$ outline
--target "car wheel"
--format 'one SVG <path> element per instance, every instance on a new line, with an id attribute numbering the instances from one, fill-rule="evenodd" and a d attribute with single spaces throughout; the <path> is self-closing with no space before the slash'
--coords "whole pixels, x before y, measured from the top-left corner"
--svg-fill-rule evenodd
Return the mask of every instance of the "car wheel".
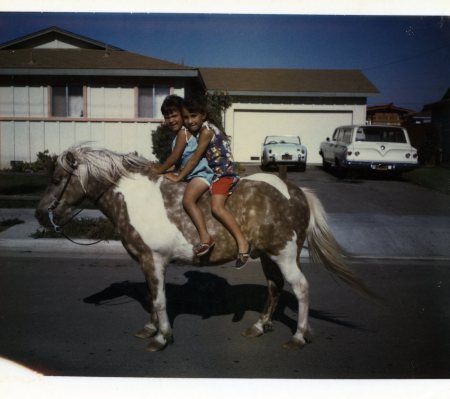
<path id="1" fill-rule="evenodd" d="M 336 176 L 341 179 L 346 177 L 347 172 L 345 168 L 343 167 L 338 159 L 335 160 Z"/>
<path id="2" fill-rule="evenodd" d="M 326 160 L 325 162 L 325 159 L 322 155 L 322 166 L 323 170 L 328 171 L 330 168 L 330 162 L 329 164 Z"/>

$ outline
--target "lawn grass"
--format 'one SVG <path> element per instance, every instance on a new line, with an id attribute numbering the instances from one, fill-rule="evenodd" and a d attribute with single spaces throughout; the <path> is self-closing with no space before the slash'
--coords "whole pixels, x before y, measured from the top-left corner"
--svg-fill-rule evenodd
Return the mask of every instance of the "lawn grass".
<path id="1" fill-rule="evenodd" d="M 432 189 L 443 193 L 449 195 L 450 193 L 450 168 L 436 166 L 434 167 L 421 167 L 409 172 L 403 174 L 403 179 L 417 185 Z"/>
<path id="2" fill-rule="evenodd" d="M 43 193 L 47 185 L 47 177 L 45 174 L 37 173 L 0 173 L 0 195 L 31 195 L 35 196 Z"/>

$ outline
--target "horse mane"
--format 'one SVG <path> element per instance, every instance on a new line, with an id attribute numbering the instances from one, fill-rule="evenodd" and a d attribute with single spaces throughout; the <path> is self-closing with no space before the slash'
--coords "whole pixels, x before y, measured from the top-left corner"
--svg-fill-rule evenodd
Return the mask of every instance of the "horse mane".
<path id="1" fill-rule="evenodd" d="M 66 171 L 75 175 L 79 178 L 82 186 L 85 191 L 90 177 L 103 183 L 115 184 L 119 178 L 128 176 L 132 172 L 144 172 L 149 173 L 149 161 L 146 159 L 134 153 L 123 154 L 117 153 L 107 149 L 95 149 L 85 145 L 81 144 L 72 147 L 65 151 L 58 157 L 57 161 Z M 72 155 L 76 163 L 76 167 L 74 167 L 70 159 Z"/>

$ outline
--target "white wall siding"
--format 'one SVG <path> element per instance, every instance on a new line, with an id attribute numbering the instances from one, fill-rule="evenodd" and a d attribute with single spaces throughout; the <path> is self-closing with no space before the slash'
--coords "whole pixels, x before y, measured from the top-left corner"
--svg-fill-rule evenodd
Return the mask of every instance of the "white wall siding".
<path id="1" fill-rule="evenodd" d="M 76 144 L 87 143 L 93 147 L 109 149 L 121 153 L 136 152 L 150 160 L 155 160 L 152 150 L 151 132 L 156 129 L 159 123 L 143 122 L 86 122 L 34 121 L 0 121 L 0 168 L 9 168 L 11 160 L 31 162 L 37 160 L 37 153 L 48 149 L 51 154 L 59 154 L 68 148 Z"/>
<path id="2" fill-rule="evenodd" d="M 14 115 L 14 105 L 13 100 L 14 88 L 11 86 L 0 86 L 0 115 L 7 115 L 11 116 Z"/>

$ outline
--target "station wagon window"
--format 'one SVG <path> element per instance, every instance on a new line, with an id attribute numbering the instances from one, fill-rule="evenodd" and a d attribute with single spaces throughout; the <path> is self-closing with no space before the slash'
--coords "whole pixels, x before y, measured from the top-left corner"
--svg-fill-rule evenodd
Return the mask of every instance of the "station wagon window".
<path id="1" fill-rule="evenodd" d="M 52 116 L 73 117 L 83 117 L 83 86 L 71 86 L 67 85 L 65 86 L 56 86 L 52 87 Z"/>
<path id="2" fill-rule="evenodd" d="M 342 140 L 344 143 L 349 144 L 351 143 L 352 135 L 352 130 L 350 129 L 345 129 L 343 133 L 343 137 Z"/>
<path id="3" fill-rule="evenodd" d="M 399 128 L 391 127 L 385 127 L 367 126 L 358 130 L 357 135 L 357 139 L 361 141 L 378 142 L 406 143 L 406 138 L 403 130 Z M 360 130 L 363 130 L 363 132 L 359 133 Z"/>
<path id="4" fill-rule="evenodd" d="M 340 140 L 342 137 L 342 131 L 341 129 L 337 129 L 333 135 L 333 141 L 340 141 Z"/>
<path id="5" fill-rule="evenodd" d="M 162 115 L 160 111 L 161 106 L 166 96 L 170 94 L 170 89 L 168 86 L 158 85 L 153 85 L 151 86 L 143 87 L 139 87 L 138 92 L 138 117 L 145 118 L 162 118 Z"/>

